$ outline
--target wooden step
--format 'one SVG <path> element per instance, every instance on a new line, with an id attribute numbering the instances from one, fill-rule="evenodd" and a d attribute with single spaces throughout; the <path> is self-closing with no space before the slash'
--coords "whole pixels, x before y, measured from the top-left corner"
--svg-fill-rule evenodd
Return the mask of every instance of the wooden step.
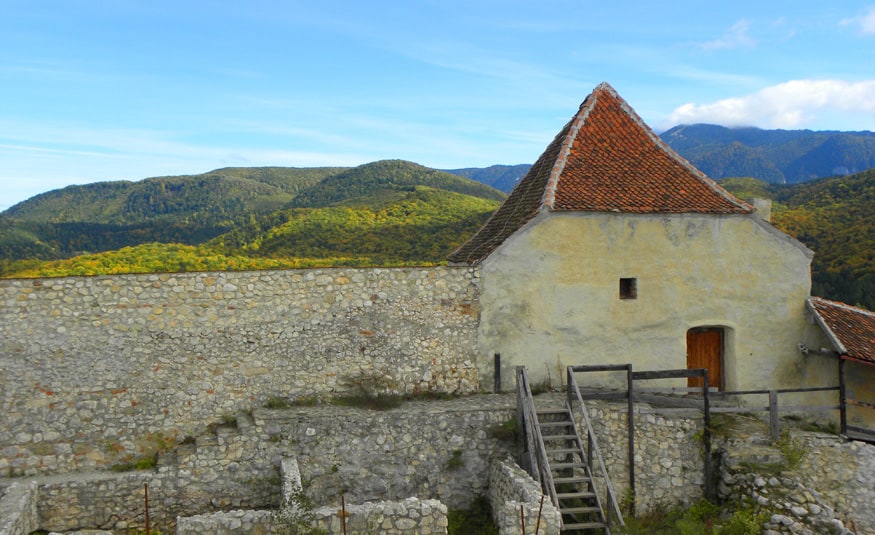
<path id="1" fill-rule="evenodd" d="M 586 467 L 586 464 L 582 462 L 551 462 L 550 465 L 551 470 L 560 470 L 570 468 L 582 468 Z"/>
<path id="2" fill-rule="evenodd" d="M 576 440 L 577 436 L 573 434 L 569 435 L 542 435 L 542 439 L 546 441 L 549 440 Z"/>
<path id="3" fill-rule="evenodd" d="M 545 408 L 536 410 L 536 413 L 539 417 L 543 415 L 567 414 L 569 414 L 568 408 Z"/>
<path id="4" fill-rule="evenodd" d="M 583 523 L 563 524 L 560 531 L 580 530 L 593 529 L 604 529 L 606 526 L 606 524 L 602 522 L 587 522 Z"/>
<path id="5" fill-rule="evenodd" d="M 572 423 L 567 421 L 548 421 L 539 423 L 542 428 L 547 427 L 571 427 Z"/>
<path id="6" fill-rule="evenodd" d="M 553 480 L 555 484 L 566 483 L 583 483 L 591 481 L 588 477 L 575 476 L 573 477 L 554 477 Z"/>
<path id="7" fill-rule="evenodd" d="M 555 455 L 571 453 L 578 453 L 580 450 L 577 448 L 554 448 L 556 449 L 547 448 L 546 455 Z"/>
<path id="8" fill-rule="evenodd" d="M 556 496 L 558 500 L 566 499 L 581 498 L 593 498 L 596 496 L 595 493 L 589 492 L 571 492 L 567 493 L 557 493 Z"/>
<path id="9" fill-rule="evenodd" d="M 600 508 L 593 506 L 589 507 L 578 507 L 560 508 L 560 514 L 579 514 L 600 513 Z"/>

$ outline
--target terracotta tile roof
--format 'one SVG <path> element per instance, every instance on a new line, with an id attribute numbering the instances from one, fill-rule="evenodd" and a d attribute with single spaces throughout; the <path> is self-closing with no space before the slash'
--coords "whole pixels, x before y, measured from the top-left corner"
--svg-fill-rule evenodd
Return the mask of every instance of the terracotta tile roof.
<path id="1" fill-rule="evenodd" d="M 875 313 L 839 302 L 831 301 L 817 297 L 810 297 L 807 301 L 808 306 L 840 355 L 875 364 Z"/>
<path id="2" fill-rule="evenodd" d="M 575 116 L 564 127 L 496 212 L 476 234 L 449 257 L 450 262 L 476 264 L 485 258 L 511 235 L 541 211 L 582 211 L 632 213 L 667 213 L 752 214 L 751 206 L 735 198 L 673 151 L 654 134 L 609 84 L 603 82 L 584 100 Z"/>

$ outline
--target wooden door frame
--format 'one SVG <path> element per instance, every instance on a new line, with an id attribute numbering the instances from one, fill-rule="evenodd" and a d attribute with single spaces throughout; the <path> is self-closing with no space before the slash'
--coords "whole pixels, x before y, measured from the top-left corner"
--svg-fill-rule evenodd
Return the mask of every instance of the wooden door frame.
<path id="1" fill-rule="evenodd" d="M 688 328 L 685 334 L 685 342 L 687 358 L 686 366 L 689 368 L 689 337 L 691 333 L 717 332 L 720 333 L 720 353 L 719 357 L 720 377 L 712 377 L 709 369 L 709 387 L 717 387 L 720 391 L 725 390 L 726 364 L 727 342 L 727 328 L 719 325 L 705 325 Z M 688 386 L 692 386 L 692 377 L 688 382 Z"/>

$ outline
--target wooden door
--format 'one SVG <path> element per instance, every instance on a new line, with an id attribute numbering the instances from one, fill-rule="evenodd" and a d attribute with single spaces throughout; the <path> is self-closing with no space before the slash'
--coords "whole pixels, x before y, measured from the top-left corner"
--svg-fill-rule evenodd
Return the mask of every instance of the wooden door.
<path id="1" fill-rule="evenodd" d="M 705 368 L 708 374 L 709 387 L 715 387 L 723 391 L 723 328 L 698 328 L 687 331 L 687 369 Z M 702 378 L 688 378 L 688 387 L 702 387 Z"/>

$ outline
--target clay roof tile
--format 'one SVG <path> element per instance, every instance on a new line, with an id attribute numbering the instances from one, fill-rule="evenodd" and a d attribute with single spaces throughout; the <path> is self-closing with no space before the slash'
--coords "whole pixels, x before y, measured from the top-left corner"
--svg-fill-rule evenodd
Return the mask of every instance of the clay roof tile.
<path id="1" fill-rule="evenodd" d="M 483 260 L 511 235 L 541 211 L 585 211 L 646 214 L 657 213 L 752 214 L 751 206 L 735 198 L 669 148 L 637 115 L 609 84 L 603 82 L 584 100 L 575 116 L 563 128 L 501 206 L 478 232 L 449 257 L 450 262 L 475 264 Z"/>
<path id="2" fill-rule="evenodd" d="M 839 302 L 832 301 L 817 297 L 810 297 L 807 302 L 809 308 L 839 353 L 844 356 L 869 363 L 875 364 L 875 313 Z"/>

